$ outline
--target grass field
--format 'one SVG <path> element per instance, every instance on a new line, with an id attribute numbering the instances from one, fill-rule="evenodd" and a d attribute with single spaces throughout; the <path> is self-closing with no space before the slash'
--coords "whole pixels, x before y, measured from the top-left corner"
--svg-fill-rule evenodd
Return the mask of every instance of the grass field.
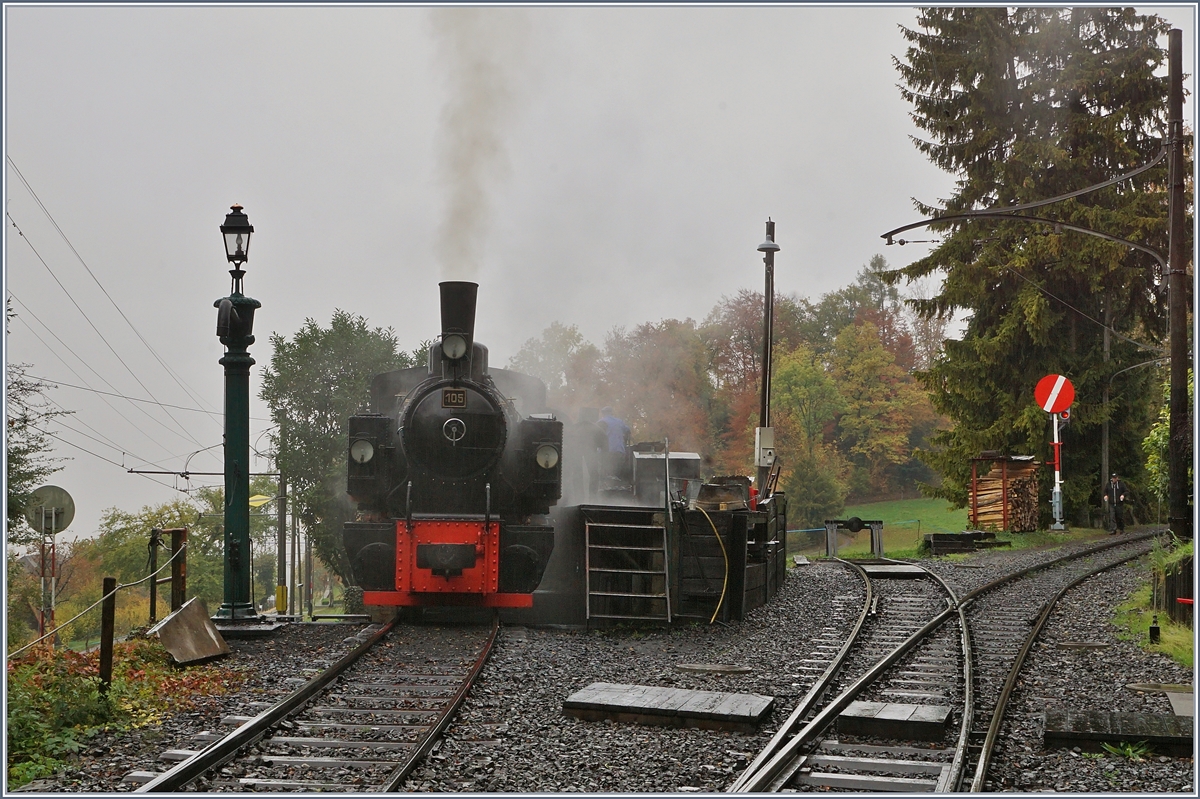
<path id="1" fill-rule="evenodd" d="M 887 557 L 911 558 L 921 556 L 918 550 L 926 533 L 959 533 L 969 528 L 967 509 L 952 509 L 944 499 L 921 498 L 847 506 L 840 518 L 847 519 L 855 515 L 864 520 L 883 520 L 884 552 Z M 1012 534 L 997 533 L 997 540 L 1010 542 L 1013 549 L 1059 545 L 1069 540 L 1093 538 L 1105 534 L 1099 530 L 1075 528 L 1066 533 L 1037 532 Z M 838 553 L 849 557 L 861 557 L 870 554 L 870 531 L 865 529 L 854 535 L 844 530 L 839 532 Z M 824 554 L 824 530 L 817 532 L 789 534 L 788 551 L 812 556 Z"/>
<path id="2" fill-rule="evenodd" d="M 883 520 L 884 548 L 886 554 L 910 552 L 914 552 L 925 534 L 933 532 L 961 532 L 967 528 L 967 509 L 951 509 L 945 500 L 924 498 L 864 504 L 847 506 L 840 518 L 847 519 L 855 515 L 864 520 Z M 788 550 L 808 555 L 824 553 L 824 530 L 813 533 L 795 533 L 789 535 Z M 870 549 L 869 530 L 865 529 L 854 536 L 847 531 L 839 533 L 839 555 L 845 546 L 845 554 L 853 556 L 868 553 Z"/>

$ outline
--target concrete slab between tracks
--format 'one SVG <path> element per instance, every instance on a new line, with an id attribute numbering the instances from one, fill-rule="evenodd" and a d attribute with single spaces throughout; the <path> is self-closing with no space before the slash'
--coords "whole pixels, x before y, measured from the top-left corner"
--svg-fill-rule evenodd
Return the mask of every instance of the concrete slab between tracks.
<path id="1" fill-rule="evenodd" d="M 749 694 L 701 691 L 652 686 L 599 683 L 594 683 L 572 694 L 563 703 L 563 711 L 566 715 L 587 720 L 610 720 L 646 724 L 742 731 L 754 731 L 761 720 L 768 715 L 774 703 L 774 697 Z"/>
<path id="2" fill-rule="evenodd" d="M 1115 712 L 1089 709 L 1051 708 L 1044 713 L 1043 744 L 1045 748 L 1069 748 L 1079 746 L 1083 751 L 1103 752 L 1103 744 L 1144 743 L 1160 754 L 1189 757 L 1193 751 L 1194 718 L 1186 716 L 1132 712 Z"/>
<path id="3" fill-rule="evenodd" d="M 898 564 L 888 564 L 858 563 L 868 576 L 877 579 L 919 579 L 929 576 L 925 570 L 917 566 Z"/>
<path id="4" fill-rule="evenodd" d="M 1166 691 L 1166 696 L 1171 703 L 1173 712 L 1176 716 L 1187 717 L 1194 717 L 1195 713 L 1195 701 L 1193 693 L 1187 693 Z"/>
<path id="5" fill-rule="evenodd" d="M 904 740 L 939 741 L 943 739 L 950 714 L 950 708 L 945 706 L 855 701 L 839 714 L 837 722 L 838 733 Z"/>

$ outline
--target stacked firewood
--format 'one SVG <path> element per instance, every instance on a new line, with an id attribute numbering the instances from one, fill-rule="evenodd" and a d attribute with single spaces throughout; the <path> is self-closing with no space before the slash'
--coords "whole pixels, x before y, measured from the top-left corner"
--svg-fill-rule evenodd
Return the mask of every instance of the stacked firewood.
<path id="1" fill-rule="evenodd" d="M 1008 462 L 1007 467 L 1007 528 L 1005 524 L 1005 500 L 1004 471 L 999 463 L 995 464 L 989 472 L 977 479 L 973 501 L 968 507 L 977 509 L 972 523 L 979 529 L 1006 530 L 1010 532 L 1027 532 L 1036 530 L 1038 526 L 1038 488 L 1036 473 L 1037 464 L 1030 462 Z"/>

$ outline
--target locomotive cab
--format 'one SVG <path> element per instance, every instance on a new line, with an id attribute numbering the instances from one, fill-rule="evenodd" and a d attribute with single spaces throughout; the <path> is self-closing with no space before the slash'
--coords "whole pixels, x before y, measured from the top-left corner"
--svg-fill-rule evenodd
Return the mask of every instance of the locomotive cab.
<path id="1" fill-rule="evenodd" d="M 350 417 L 347 456 L 347 493 L 357 505 L 356 520 L 345 524 L 344 541 L 355 578 L 368 605 L 479 605 L 493 607 L 530 607 L 553 547 L 553 528 L 539 521 L 561 497 L 562 423 L 545 410 L 545 385 L 535 378 L 504 370 L 488 370 L 487 348 L 473 339 L 477 284 L 462 282 L 441 282 L 442 334 L 429 350 L 429 365 L 377 375 L 372 384 L 372 411 Z"/>

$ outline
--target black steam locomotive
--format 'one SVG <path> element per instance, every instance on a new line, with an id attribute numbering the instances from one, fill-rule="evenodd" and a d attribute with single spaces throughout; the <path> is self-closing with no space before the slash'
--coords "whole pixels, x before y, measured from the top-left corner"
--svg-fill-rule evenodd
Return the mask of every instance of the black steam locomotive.
<path id="1" fill-rule="evenodd" d="M 542 518 L 561 497 L 562 423 L 546 410 L 546 387 L 538 378 L 488 366 L 488 349 L 473 339 L 478 284 L 467 282 L 440 283 L 442 334 L 430 347 L 428 365 L 376 375 L 371 386 L 371 411 L 349 419 L 347 492 L 358 508 L 355 521 L 345 523 L 344 541 L 355 579 L 364 590 L 364 604 L 397 606 L 472 605 L 491 607 L 530 607 L 553 547 L 553 530 Z"/>

